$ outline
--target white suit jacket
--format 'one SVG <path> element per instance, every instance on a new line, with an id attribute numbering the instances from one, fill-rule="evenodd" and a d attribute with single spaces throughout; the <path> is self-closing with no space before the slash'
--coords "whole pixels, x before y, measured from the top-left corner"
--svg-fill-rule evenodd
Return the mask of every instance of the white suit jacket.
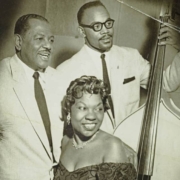
<path id="1" fill-rule="evenodd" d="M 116 126 L 126 117 L 138 108 L 140 97 L 140 86 L 146 88 L 148 80 L 150 68 L 150 65 L 148 61 L 144 60 L 137 50 L 131 48 L 119 47 L 114 45 L 109 52 L 110 62 L 110 72 L 111 92 L 114 106 Z M 67 60 L 58 66 L 57 69 L 60 73 L 61 79 L 67 79 L 63 86 L 64 90 L 64 94 L 71 81 L 84 75 L 92 75 L 98 78 L 98 70 L 94 64 L 87 50 L 88 47 L 85 44 L 80 51 L 71 58 Z M 106 113 L 103 123 L 101 128 L 107 132 L 112 133 L 113 131 L 113 127 L 111 121 Z"/>
<path id="2" fill-rule="evenodd" d="M 14 57 L 4 59 L 0 63 L 0 179 L 5 180 L 50 180 L 53 174 L 52 169 L 53 165 L 52 154 L 50 151 L 49 143 L 37 104 L 31 87 L 29 86 L 27 77 L 23 68 L 17 60 L 17 56 L 12 56 Z M 46 79 L 46 99 L 50 117 L 54 156 L 56 161 L 59 162 L 60 152 L 60 145 L 63 132 L 63 123 L 61 122 L 59 117 L 60 113 L 60 80 L 57 71 L 49 67 L 48 67 L 45 73 Z"/>

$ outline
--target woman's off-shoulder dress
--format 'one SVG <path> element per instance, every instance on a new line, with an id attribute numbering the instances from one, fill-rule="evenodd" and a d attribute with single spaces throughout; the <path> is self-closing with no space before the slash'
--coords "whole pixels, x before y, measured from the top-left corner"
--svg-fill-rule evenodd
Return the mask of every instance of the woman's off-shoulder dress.
<path id="1" fill-rule="evenodd" d="M 93 165 L 80 168 L 74 171 L 70 172 L 65 168 L 61 162 L 60 162 L 58 166 L 56 167 L 55 172 L 54 180 L 136 180 L 137 178 L 137 174 L 133 164 L 129 163 L 102 163 L 97 165 Z"/>

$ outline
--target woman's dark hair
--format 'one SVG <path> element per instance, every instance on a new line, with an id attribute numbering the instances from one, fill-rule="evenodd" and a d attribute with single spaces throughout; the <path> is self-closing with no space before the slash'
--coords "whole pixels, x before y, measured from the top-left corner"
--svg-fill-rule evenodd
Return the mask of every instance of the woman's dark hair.
<path id="1" fill-rule="evenodd" d="M 104 84 L 102 80 L 100 80 L 93 76 L 83 76 L 79 78 L 78 78 L 71 82 L 66 92 L 66 96 L 65 96 L 63 108 L 66 114 L 70 113 L 71 107 L 75 102 L 75 99 L 78 99 L 82 97 L 84 92 L 87 92 L 91 94 L 100 94 L 103 104 L 104 108 L 104 112 L 105 111 L 110 108 L 109 107 L 107 100 L 108 96 L 107 91 L 108 90 L 106 85 Z"/>

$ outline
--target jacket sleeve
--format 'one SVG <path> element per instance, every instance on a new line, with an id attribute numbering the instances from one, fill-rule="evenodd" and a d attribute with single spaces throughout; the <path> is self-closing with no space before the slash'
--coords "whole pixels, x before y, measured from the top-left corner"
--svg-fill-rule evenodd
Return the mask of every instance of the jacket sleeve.
<path id="1" fill-rule="evenodd" d="M 178 53 L 177 54 L 172 62 L 167 68 L 164 72 L 163 79 L 163 87 L 167 92 L 171 92 L 176 90 L 180 85 L 180 52 Z"/>
<path id="2" fill-rule="evenodd" d="M 140 76 L 140 86 L 146 89 L 147 89 L 147 88 L 149 77 L 151 65 L 150 65 L 149 61 L 148 61 L 142 57 L 139 53 L 138 51 L 138 69 L 137 69 Z"/>

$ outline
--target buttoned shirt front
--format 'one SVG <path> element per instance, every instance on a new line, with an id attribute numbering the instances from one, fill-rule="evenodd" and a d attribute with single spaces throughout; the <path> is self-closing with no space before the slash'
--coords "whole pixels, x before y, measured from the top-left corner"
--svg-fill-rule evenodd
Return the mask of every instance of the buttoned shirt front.
<path id="1" fill-rule="evenodd" d="M 97 72 L 96 77 L 99 79 L 103 80 L 103 73 L 102 62 L 101 55 L 104 54 L 105 54 L 105 59 L 107 67 L 108 73 L 110 83 L 111 85 L 111 80 L 110 76 L 111 78 L 110 63 L 110 58 L 109 53 L 108 51 L 103 53 L 96 51 L 93 49 L 92 49 L 85 44 L 84 46 L 85 48 L 88 52 L 88 55 L 91 57 L 88 59 L 92 60 L 93 63 L 97 70 L 96 72 L 96 74 Z M 115 120 L 113 118 L 112 112 L 110 110 L 106 113 L 108 113 L 109 117 L 114 124 L 116 122 L 114 122 Z M 113 96 L 112 99 L 113 101 Z"/>
<path id="2" fill-rule="evenodd" d="M 102 67 L 101 54 L 105 54 L 105 59 L 108 71 L 108 75 L 110 76 L 110 65 L 109 60 L 110 62 L 109 56 L 109 52 L 107 52 L 101 53 L 92 49 L 86 45 L 85 46 L 86 50 L 88 51 L 88 55 L 92 56 L 91 57 L 91 59 L 98 70 L 97 72 L 98 76 L 97 76 L 98 78 L 103 80 L 103 72 Z M 110 81 L 111 83 L 111 80 Z"/>

